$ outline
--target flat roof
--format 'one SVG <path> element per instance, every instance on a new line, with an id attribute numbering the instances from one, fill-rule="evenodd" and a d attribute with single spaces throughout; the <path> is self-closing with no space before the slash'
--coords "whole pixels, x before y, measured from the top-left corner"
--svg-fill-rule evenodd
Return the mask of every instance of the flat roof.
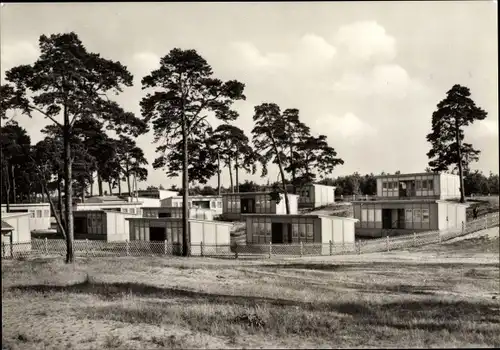
<path id="1" fill-rule="evenodd" d="M 221 196 L 216 195 L 208 196 L 203 196 L 199 195 L 201 196 L 188 196 L 188 199 L 214 199 L 221 198 L 222 194 Z M 161 200 L 172 199 L 181 199 L 184 197 L 182 196 L 176 195 L 178 196 L 173 196 L 161 199 Z"/>
<path id="2" fill-rule="evenodd" d="M 246 217 L 267 217 L 300 218 L 320 218 L 339 219 L 356 222 L 360 220 L 354 218 L 348 217 L 334 216 L 318 214 L 279 214 L 257 213 L 250 213 L 248 214 L 241 214 L 241 216 Z"/>
<path id="3" fill-rule="evenodd" d="M 116 201 L 96 202 L 84 202 L 76 203 L 77 206 L 83 206 L 81 205 L 87 206 L 85 205 L 92 206 L 107 206 L 111 207 L 123 205 L 140 205 L 143 203 L 141 202 L 135 201 L 127 202 L 129 201 L 125 201 L 121 200 L 123 201 Z"/>
<path id="4" fill-rule="evenodd" d="M 435 175 L 447 174 L 445 175 L 453 175 L 455 174 L 451 174 L 443 172 L 422 172 L 418 173 L 413 173 L 401 174 L 381 175 L 377 175 L 373 177 L 378 178 L 397 178 L 415 176 Z M 458 175 L 454 175 L 456 176 L 458 176 Z"/>
<path id="5" fill-rule="evenodd" d="M 44 202 L 42 203 L 23 203 L 9 204 L 9 207 L 20 207 L 37 206 L 50 206 L 50 203 L 46 203 Z M 1 204 L 1 207 L 5 207 L 8 205 L 4 204 Z"/>
<path id="6" fill-rule="evenodd" d="M 226 193 L 222 194 L 222 196 L 237 195 L 267 195 L 271 193 L 271 191 L 267 192 L 266 192 L 260 191 L 262 192 L 244 192 L 230 193 Z M 294 196 L 301 196 L 296 194 L 291 193 L 287 193 L 287 195 Z"/>
<path id="7" fill-rule="evenodd" d="M 14 230 L 14 227 L 9 224 L 6 222 L 2 220 L 1 221 L 1 231 L 10 231 Z"/>

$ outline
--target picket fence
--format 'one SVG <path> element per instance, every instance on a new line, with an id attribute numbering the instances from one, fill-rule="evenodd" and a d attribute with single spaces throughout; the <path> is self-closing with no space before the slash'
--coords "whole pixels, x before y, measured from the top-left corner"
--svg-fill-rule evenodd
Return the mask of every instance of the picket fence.
<path id="1" fill-rule="evenodd" d="M 357 254 L 403 250 L 430 244 L 440 243 L 461 236 L 474 232 L 499 225 L 499 213 L 491 213 L 467 223 L 460 228 L 441 231 L 430 231 L 401 236 L 397 236 L 366 240 L 359 240 L 352 244 L 318 243 L 276 244 L 251 244 L 213 245 L 201 243 L 188 245 L 188 252 L 190 256 L 244 258 L 242 257 L 302 256 L 352 254 Z M 138 241 L 112 242 L 89 240 L 74 240 L 74 251 L 76 256 L 88 257 L 178 255 L 182 255 L 182 244 L 178 243 Z M 2 244 L 2 258 L 23 258 L 41 256 L 64 256 L 66 252 L 66 241 L 54 239 L 35 239 L 27 243 Z"/>

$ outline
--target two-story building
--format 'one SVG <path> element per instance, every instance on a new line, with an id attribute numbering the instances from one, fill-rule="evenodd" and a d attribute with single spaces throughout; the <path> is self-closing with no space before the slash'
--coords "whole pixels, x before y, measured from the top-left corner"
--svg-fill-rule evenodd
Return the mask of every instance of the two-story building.
<path id="1" fill-rule="evenodd" d="M 298 198 L 298 208 L 315 208 L 333 204 L 335 203 L 335 186 L 331 186 L 313 183 L 312 183 L 296 188 L 296 193 L 299 197 Z M 287 192 L 293 194 L 293 185 L 286 185 Z M 265 189 L 268 191 L 272 191 L 271 186 Z"/>
<path id="2" fill-rule="evenodd" d="M 459 176 L 445 173 L 418 173 L 414 174 L 382 175 L 376 177 L 377 185 L 377 196 L 369 201 L 352 201 L 354 217 L 360 220 L 356 224 L 356 236 L 380 237 L 388 235 L 407 234 L 412 232 L 438 230 L 443 230 L 461 227 L 466 220 L 466 209 L 468 205 L 464 203 L 459 203 L 460 193 L 460 187 Z"/>

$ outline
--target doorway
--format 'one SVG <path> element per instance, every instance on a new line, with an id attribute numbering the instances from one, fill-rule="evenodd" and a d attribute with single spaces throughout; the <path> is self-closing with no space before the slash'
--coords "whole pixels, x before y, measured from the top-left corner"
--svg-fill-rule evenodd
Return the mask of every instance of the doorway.
<path id="1" fill-rule="evenodd" d="M 165 241 L 165 228 L 163 227 L 151 227 L 149 228 L 150 234 L 150 241 L 153 242 Z"/>
<path id="2" fill-rule="evenodd" d="M 251 198 L 242 198 L 241 201 L 241 213 L 255 213 L 255 200 Z"/>
<path id="3" fill-rule="evenodd" d="M 81 217 L 74 217 L 74 233 L 77 234 L 83 234 L 87 233 L 87 221 L 85 218 Z"/>
<path id="4" fill-rule="evenodd" d="M 391 229 L 392 227 L 392 210 L 390 209 L 382 209 L 382 228 L 385 229 Z"/>
<path id="5" fill-rule="evenodd" d="M 273 226 L 271 227 L 272 233 L 272 243 L 275 244 L 280 244 L 284 243 L 283 240 L 283 224 L 281 223 L 273 223 L 271 225 Z"/>

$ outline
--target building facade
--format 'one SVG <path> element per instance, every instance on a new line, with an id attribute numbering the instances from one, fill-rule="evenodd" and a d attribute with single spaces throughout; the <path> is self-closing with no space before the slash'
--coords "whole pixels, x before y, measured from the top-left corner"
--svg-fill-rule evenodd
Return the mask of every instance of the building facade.
<path id="1" fill-rule="evenodd" d="M 466 221 L 466 209 L 469 205 L 457 202 L 460 195 L 458 176 L 444 173 L 421 173 L 417 174 L 403 174 L 377 177 L 377 196 L 371 201 L 352 201 L 354 215 L 359 221 L 356 225 L 356 236 L 379 237 L 390 235 L 408 234 L 414 232 L 460 228 Z"/>
<path id="2" fill-rule="evenodd" d="M 83 203 L 77 203 L 75 207 L 75 211 L 87 211 L 102 210 L 119 212 L 124 213 L 128 213 L 137 215 L 141 215 L 142 211 L 141 210 L 143 204 L 142 202 L 134 201 L 130 198 L 126 201 L 118 197 L 112 196 L 104 196 L 102 197 L 93 197 L 89 198 Z"/>
<path id="3" fill-rule="evenodd" d="M 51 225 L 51 211 L 49 203 L 27 203 L 23 204 L 9 204 L 9 213 L 29 213 L 30 229 L 33 231 L 50 229 Z M 7 208 L 5 204 L 2 204 L 1 207 L 2 216 L 7 212 Z"/>
<path id="4" fill-rule="evenodd" d="M 232 220 L 240 220 L 242 214 L 286 214 L 286 207 L 284 194 L 281 194 L 281 199 L 279 203 L 271 199 L 269 192 L 242 192 L 238 193 L 230 193 L 222 195 L 222 215 L 225 219 Z M 287 194 L 289 200 L 290 210 L 290 214 L 298 214 L 298 195 L 292 194 Z"/>
<path id="5" fill-rule="evenodd" d="M 222 204 L 222 196 L 188 196 L 188 207 L 191 208 L 209 209 L 213 210 L 214 214 L 219 215 L 223 213 Z M 181 196 L 175 196 L 167 198 L 161 200 L 161 207 L 182 207 L 183 197 Z"/>
<path id="6" fill-rule="evenodd" d="M 74 218 L 74 233 L 75 239 L 104 240 L 108 242 L 114 242 L 130 240 L 129 229 L 129 225 L 126 219 L 136 217 L 138 215 L 114 211 L 96 210 L 81 210 L 73 212 Z"/>
<path id="7" fill-rule="evenodd" d="M 142 216 L 145 217 L 158 218 L 165 217 L 178 218 L 182 218 L 182 207 L 143 207 L 142 210 Z M 191 208 L 188 210 L 190 219 L 208 220 L 210 221 L 214 219 L 214 211 L 210 209 Z"/>
<path id="8" fill-rule="evenodd" d="M 31 251 L 31 219 L 30 213 L 22 212 L 11 212 L 7 213 L 3 212 L 1 217 L 2 225 L 2 234 L 1 238 L 2 242 L 2 257 L 12 257 L 17 252 L 22 252 Z"/>

